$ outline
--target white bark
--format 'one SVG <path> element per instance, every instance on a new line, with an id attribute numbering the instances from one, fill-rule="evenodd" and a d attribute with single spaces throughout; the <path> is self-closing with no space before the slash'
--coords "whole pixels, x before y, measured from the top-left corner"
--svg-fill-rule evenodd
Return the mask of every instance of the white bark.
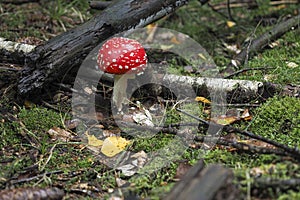
<path id="1" fill-rule="evenodd" d="M 31 52 L 35 47 L 36 46 L 32 45 L 20 43 L 9 41 L 4 38 L 0 37 L 0 51 L 5 51 L 11 53 L 18 53 L 25 54 Z"/>

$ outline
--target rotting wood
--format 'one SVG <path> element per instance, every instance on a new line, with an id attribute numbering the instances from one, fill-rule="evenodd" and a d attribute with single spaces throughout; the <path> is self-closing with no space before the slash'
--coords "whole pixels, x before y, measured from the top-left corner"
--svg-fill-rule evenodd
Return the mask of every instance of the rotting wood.
<path id="1" fill-rule="evenodd" d="M 85 23 L 75 28 L 49 40 L 48 42 L 43 45 L 36 47 L 33 51 L 26 55 L 25 66 L 22 71 L 22 75 L 18 87 L 19 94 L 23 96 L 32 94 L 36 94 L 50 82 L 57 80 L 61 80 L 65 73 L 66 73 L 72 68 L 80 67 L 79 66 L 90 51 L 103 41 L 117 33 L 138 27 L 142 27 L 159 19 L 171 13 L 177 8 L 182 6 L 189 2 L 186 0 L 168 0 L 164 1 L 158 0 L 146 0 L 142 1 L 132 0 L 118 0 L 106 9 Z"/>
<path id="2" fill-rule="evenodd" d="M 196 200 L 201 199 L 201 200 L 224 199 L 238 199 L 238 191 L 235 187 L 232 182 L 233 178 L 233 174 L 232 171 L 219 165 L 212 165 L 204 168 L 203 160 L 200 160 L 196 165 L 192 167 L 182 179 L 182 180 L 177 183 L 170 192 L 163 200 L 171 200 L 175 199 L 179 200 L 183 200 L 187 199 L 192 200 Z"/>
<path id="3" fill-rule="evenodd" d="M 22 188 L 12 189 L 2 190 L 0 193 L 0 199 L 3 200 L 9 200 L 16 199 L 14 200 L 25 199 L 31 200 L 35 199 L 44 200 L 49 199 L 58 200 L 63 199 L 64 195 L 64 191 L 58 188 L 54 187 L 52 188 Z"/>

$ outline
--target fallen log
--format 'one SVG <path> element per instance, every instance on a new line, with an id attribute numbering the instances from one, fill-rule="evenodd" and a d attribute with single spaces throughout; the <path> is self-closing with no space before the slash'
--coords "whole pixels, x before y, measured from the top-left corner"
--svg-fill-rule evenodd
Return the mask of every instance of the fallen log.
<path id="1" fill-rule="evenodd" d="M 118 0 L 102 12 L 83 24 L 58 36 L 51 39 L 46 43 L 37 47 L 33 51 L 26 55 L 25 64 L 18 86 L 19 94 L 23 96 L 37 93 L 46 85 L 55 80 L 61 80 L 65 74 L 71 69 L 79 66 L 90 51 L 103 41 L 117 33 L 138 27 L 142 27 L 159 19 L 174 11 L 175 9 L 184 5 L 189 1 L 187 0 L 168 0 L 164 1 L 158 0 L 145 0 L 141 1 L 135 0 Z"/>
<path id="2" fill-rule="evenodd" d="M 137 78 L 129 81 L 129 88 L 136 88 L 136 85 L 139 85 L 148 79 L 153 79 L 147 82 L 158 83 L 168 89 L 172 90 L 176 93 L 182 95 L 182 97 L 194 97 L 195 95 L 210 98 L 212 91 L 215 95 L 222 94 L 227 100 L 222 101 L 223 103 L 227 102 L 232 104 L 241 103 L 248 103 L 256 100 L 263 101 L 275 95 L 285 96 L 300 97 L 300 86 L 296 85 L 282 85 L 269 82 L 265 82 L 246 80 L 240 80 L 217 78 L 183 76 L 171 74 L 158 74 L 146 71 L 144 75 L 135 77 Z M 113 84 L 113 76 L 94 69 L 92 63 L 90 67 L 87 66 L 82 72 L 80 78 L 87 80 L 89 82 L 93 80 L 97 81 L 101 77 L 100 81 Z M 149 94 L 155 96 L 164 96 L 162 89 L 156 88 L 160 86 L 158 84 L 150 89 L 148 88 L 139 88 L 141 94 Z M 132 91 L 128 91 L 130 94 Z"/>
<path id="3" fill-rule="evenodd" d="M 233 185 L 233 175 L 232 171 L 223 167 L 219 165 L 212 165 L 205 168 L 202 160 L 201 160 L 193 167 L 192 167 L 182 179 L 182 180 L 177 183 L 170 192 L 163 200 L 173 200 L 171 199 L 185 200 L 183 199 L 196 200 L 201 199 L 201 200 L 224 199 L 236 199 L 239 197 L 237 188 Z"/>

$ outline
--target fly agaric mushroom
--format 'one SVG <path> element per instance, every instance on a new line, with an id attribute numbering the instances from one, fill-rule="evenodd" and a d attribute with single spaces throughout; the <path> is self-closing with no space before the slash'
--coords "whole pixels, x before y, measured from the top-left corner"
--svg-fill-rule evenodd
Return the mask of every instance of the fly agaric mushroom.
<path id="1" fill-rule="evenodd" d="M 115 74 L 114 79 L 113 101 L 115 104 L 119 112 L 122 110 L 122 104 L 126 102 L 127 98 L 126 92 L 127 86 L 127 80 L 135 77 L 135 74 L 141 74 L 145 68 L 147 63 L 147 56 L 145 51 L 143 47 L 139 42 L 135 40 L 122 37 L 115 37 L 108 40 L 104 43 L 99 51 L 97 62 L 99 69 L 107 73 Z"/>

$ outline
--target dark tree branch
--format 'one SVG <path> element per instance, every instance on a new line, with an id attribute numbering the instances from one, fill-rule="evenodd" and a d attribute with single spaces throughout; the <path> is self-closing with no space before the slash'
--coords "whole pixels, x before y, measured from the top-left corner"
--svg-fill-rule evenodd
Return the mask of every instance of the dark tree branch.
<path id="1" fill-rule="evenodd" d="M 112 2 L 104 1 L 91 1 L 90 0 L 89 5 L 92 9 L 102 10 L 106 8 L 111 5 Z"/>
<path id="2" fill-rule="evenodd" d="M 273 41 L 281 36 L 293 28 L 298 27 L 298 26 L 300 22 L 300 15 L 297 15 L 297 16 L 282 22 L 278 24 L 269 31 L 251 41 L 250 42 L 240 53 L 235 56 L 235 57 L 223 72 L 227 72 L 231 73 L 235 70 L 234 69 L 239 67 L 245 63 L 253 54 L 260 51 L 267 45 L 272 41 Z"/>
<path id="3" fill-rule="evenodd" d="M 18 5 L 26 3 L 31 3 L 38 2 L 41 0 L 2 0 L 1 3 L 6 4 L 13 4 Z"/>
<path id="4" fill-rule="evenodd" d="M 158 0 L 145 0 L 141 1 L 135 0 L 118 0 L 102 12 L 82 25 L 49 40 L 46 44 L 36 47 L 34 51 L 30 52 L 26 57 L 26 64 L 19 82 L 18 88 L 20 95 L 27 95 L 36 93 L 50 82 L 56 79 L 61 80 L 63 76 L 69 69 L 78 67 L 93 48 L 94 48 L 101 42 L 115 34 L 137 27 L 142 27 L 167 15 L 179 7 L 186 4 L 189 0 L 168 0 L 164 1 Z"/>
<path id="5" fill-rule="evenodd" d="M 238 133 L 241 135 L 256 139 L 267 143 L 272 145 L 285 151 L 290 154 L 290 156 L 294 157 L 295 159 L 300 160 L 300 150 L 297 148 L 292 148 L 284 144 L 279 143 L 273 140 L 271 140 L 260 135 L 255 134 L 249 131 L 242 130 L 234 127 L 230 125 L 223 126 L 219 124 L 217 124 L 213 122 L 209 122 L 198 117 L 190 114 L 184 111 L 177 108 L 176 110 L 188 116 L 197 120 L 205 125 L 208 125 L 217 127 L 218 129 L 222 129 L 227 132 L 233 132 Z"/>

